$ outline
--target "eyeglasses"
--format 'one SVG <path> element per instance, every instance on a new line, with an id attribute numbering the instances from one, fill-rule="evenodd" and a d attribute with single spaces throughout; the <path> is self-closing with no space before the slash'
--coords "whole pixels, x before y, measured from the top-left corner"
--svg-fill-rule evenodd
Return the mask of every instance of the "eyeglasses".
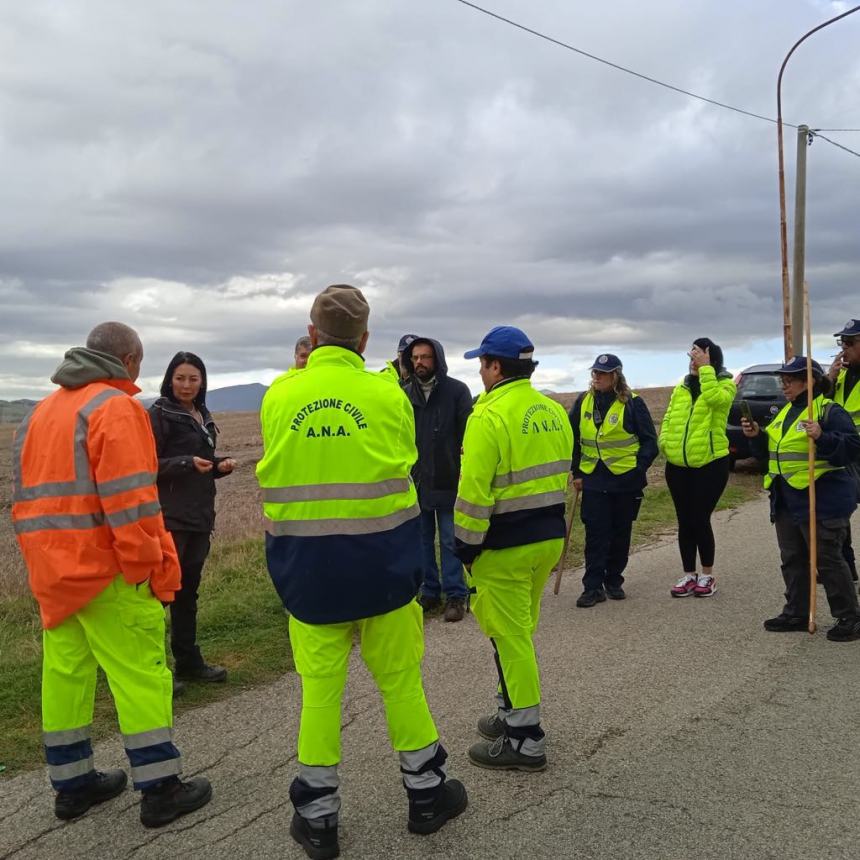
<path id="1" fill-rule="evenodd" d="M 842 336 L 844 337 L 839 338 L 837 342 L 838 345 L 844 347 L 850 347 L 856 344 L 859 340 L 855 337 L 846 337 Z"/>

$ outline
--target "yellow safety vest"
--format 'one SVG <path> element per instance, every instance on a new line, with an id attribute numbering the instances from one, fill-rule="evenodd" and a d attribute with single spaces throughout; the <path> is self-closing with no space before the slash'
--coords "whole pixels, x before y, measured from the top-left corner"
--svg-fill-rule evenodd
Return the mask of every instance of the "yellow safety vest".
<path id="1" fill-rule="evenodd" d="M 580 411 L 580 444 L 581 448 L 580 469 L 584 474 L 591 474 L 600 459 L 613 475 L 621 475 L 636 468 L 636 456 L 640 447 L 639 439 L 636 435 L 630 434 L 623 428 L 626 405 L 618 400 L 614 400 L 599 428 L 595 423 L 593 417 L 595 400 L 593 392 L 589 391 L 582 400 Z M 636 393 L 631 393 L 631 397 L 636 397 Z"/>
<path id="2" fill-rule="evenodd" d="M 835 389 L 833 397 L 833 401 L 843 407 L 852 419 L 856 427 L 860 430 L 860 383 L 856 383 L 851 392 L 849 397 L 845 398 L 845 390 L 847 370 L 843 369 L 839 374 L 835 385 Z"/>
<path id="3" fill-rule="evenodd" d="M 480 397 L 467 423 L 463 445 L 464 452 L 455 510 L 455 536 L 468 545 L 479 546 L 483 543 L 493 515 L 516 511 L 534 510 L 564 503 L 571 461 L 573 440 L 570 423 L 562 406 L 534 389 L 528 379 L 518 379 L 501 385 Z"/>
<path id="4" fill-rule="evenodd" d="M 804 409 L 791 427 L 783 428 L 785 420 L 793 405 L 788 402 L 765 430 L 769 439 L 769 458 L 768 471 L 764 479 L 764 487 L 769 488 L 777 477 L 783 477 L 792 488 L 801 490 L 809 487 L 808 453 L 809 438 L 802 423 L 808 420 L 808 411 Z M 813 415 L 815 420 L 820 422 L 827 405 L 834 402 L 820 395 L 813 400 Z M 827 461 L 815 458 L 814 467 L 814 479 L 816 480 L 824 474 L 841 468 L 830 465 Z"/>

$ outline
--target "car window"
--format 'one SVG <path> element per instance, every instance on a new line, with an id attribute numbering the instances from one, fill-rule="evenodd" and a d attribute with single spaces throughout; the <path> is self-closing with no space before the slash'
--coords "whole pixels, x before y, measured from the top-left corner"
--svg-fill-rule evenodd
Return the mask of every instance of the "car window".
<path id="1" fill-rule="evenodd" d="M 769 374 L 756 374 L 744 376 L 741 380 L 738 390 L 738 396 L 742 398 L 752 398 L 756 397 L 767 398 L 782 398 L 782 392 L 778 376 Z"/>

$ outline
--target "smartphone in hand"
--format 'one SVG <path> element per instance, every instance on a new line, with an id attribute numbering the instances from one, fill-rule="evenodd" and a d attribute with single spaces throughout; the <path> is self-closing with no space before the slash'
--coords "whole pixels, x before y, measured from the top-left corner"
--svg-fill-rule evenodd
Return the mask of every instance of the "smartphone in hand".
<path id="1" fill-rule="evenodd" d="M 747 420 L 750 424 L 754 424 L 754 420 L 751 409 L 748 402 L 746 400 L 742 400 L 740 405 L 741 413 L 742 417 Z"/>

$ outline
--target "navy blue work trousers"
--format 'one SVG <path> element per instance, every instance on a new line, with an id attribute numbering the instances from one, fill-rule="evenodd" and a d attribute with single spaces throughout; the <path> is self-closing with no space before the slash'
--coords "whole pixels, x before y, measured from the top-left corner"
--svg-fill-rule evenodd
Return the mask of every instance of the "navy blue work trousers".
<path id="1" fill-rule="evenodd" d="M 627 566 L 631 539 L 632 525 L 638 514 L 642 499 L 642 491 L 611 493 L 583 489 L 580 516 L 585 528 L 585 572 L 583 576 L 584 590 L 621 587 L 624 581 L 623 572 Z"/>

